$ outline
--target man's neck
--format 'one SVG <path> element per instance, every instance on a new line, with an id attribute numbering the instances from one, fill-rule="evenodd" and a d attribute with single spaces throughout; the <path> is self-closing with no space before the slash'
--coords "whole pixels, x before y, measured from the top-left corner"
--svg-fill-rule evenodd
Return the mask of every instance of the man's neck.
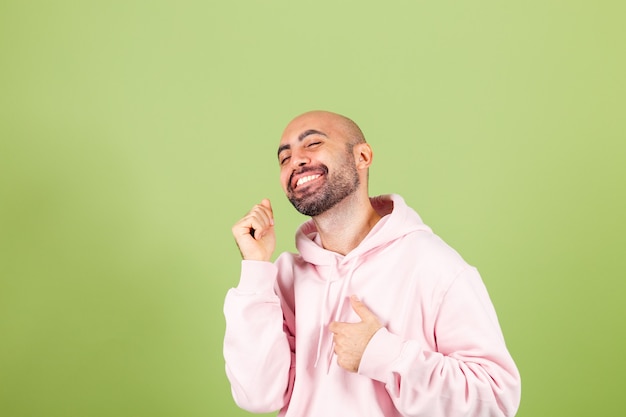
<path id="1" fill-rule="evenodd" d="M 313 218 L 323 246 L 326 249 L 340 254 L 345 255 L 358 246 L 380 219 L 381 217 L 374 209 L 371 204 L 368 195 L 360 196 L 356 193 L 348 197 L 326 212 Z"/>

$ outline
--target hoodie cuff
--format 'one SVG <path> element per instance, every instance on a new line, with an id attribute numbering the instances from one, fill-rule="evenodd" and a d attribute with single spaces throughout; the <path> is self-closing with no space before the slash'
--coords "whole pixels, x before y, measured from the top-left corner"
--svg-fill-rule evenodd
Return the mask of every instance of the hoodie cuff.
<path id="1" fill-rule="evenodd" d="M 381 382 L 387 382 L 392 363 L 400 356 L 404 341 L 398 336 L 389 332 L 384 326 L 376 332 L 366 347 L 360 362 L 358 373 Z"/>
<path id="2" fill-rule="evenodd" d="M 241 293 L 247 293 L 249 294 L 273 291 L 274 284 L 277 276 L 277 269 L 276 265 L 270 262 L 246 260 L 242 260 L 240 280 L 236 290 Z"/>

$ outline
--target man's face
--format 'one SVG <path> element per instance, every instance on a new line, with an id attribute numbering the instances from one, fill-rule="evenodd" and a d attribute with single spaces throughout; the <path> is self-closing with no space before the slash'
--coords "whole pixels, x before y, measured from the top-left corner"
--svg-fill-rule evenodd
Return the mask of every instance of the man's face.
<path id="1" fill-rule="evenodd" d="M 281 184 L 288 199 L 300 213 L 309 216 L 316 216 L 328 210 L 356 191 L 359 185 L 359 176 L 356 168 L 351 146 L 340 130 L 333 128 L 332 124 L 309 117 L 302 121 L 294 120 L 285 131 L 278 152 Z"/>

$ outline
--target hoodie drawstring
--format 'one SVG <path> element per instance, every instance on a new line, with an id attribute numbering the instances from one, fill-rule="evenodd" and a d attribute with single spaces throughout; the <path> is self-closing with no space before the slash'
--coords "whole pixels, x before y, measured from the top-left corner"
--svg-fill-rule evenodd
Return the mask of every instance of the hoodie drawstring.
<path id="1" fill-rule="evenodd" d="M 314 367 L 317 367 L 318 362 L 321 355 L 321 351 L 322 343 L 323 333 L 325 322 L 325 315 L 326 305 L 328 301 L 331 281 L 330 277 L 327 277 L 325 285 L 324 294 L 321 305 L 320 312 L 319 330 L 317 351 L 316 355 L 316 359 L 314 363 Z M 336 271 L 336 264 L 335 269 Z"/>
<path id="2" fill-rule="evenodd" d="M 325 323 L 326 319 L 325 315 L 326 305 L 329 297 L 331 280 L 327 278 L 325 286 L 324 295 L 321 306 L 319 329 L 317 352 L 314 367 L 317 367 L 321 355 L 322 341 L 324 335 Z M 347 291 L 350 283 L 358 262 L 356 257 L 352 262 L 347 276 L 343 280 L 341 290 L 340 289 L 339 302 L 334 317 L 333 321 L 338 321 L 345 302 Z M 329 372 L 334 354 L 334 342 L 331 336 L 330 343 L 330 349 L 328 357 L 328 362 L 327 373 Z M 338 266 L 336 261 L 335 266 L 335 270 L 337 270 Z"/>
<path id="3" fill-rule="evenodd" d="M 346 294 L 355 269 L 356 269 L 358 258 L 354 258 L 350 266 L 349 273 L 343 281 L 339 299 L 339 304 L 337 309 L 335 313 L 334 321 L 338 321 L 346 298 Z M 335 354 L 334 351 L 334 342 L 331 337 L 330 353 L 329 351 L 328 361 L 327 374 L 328 374 Z"/>

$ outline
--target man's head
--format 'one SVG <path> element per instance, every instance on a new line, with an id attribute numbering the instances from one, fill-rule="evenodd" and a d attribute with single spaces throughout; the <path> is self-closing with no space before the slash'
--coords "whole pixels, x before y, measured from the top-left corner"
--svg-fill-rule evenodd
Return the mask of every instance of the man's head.
<path id="1" fill-rule="evenodd" d="M 310 216 L 316 216 L 323 213 L 354 193 L 363 193 L 367 197 L 367 172 L 372 159 L 372 152 L 359 127 L 351 120 L 338 114 L 324 111 L 311 111 L 298 116 L 288 124 L 282 136 L 278 151 L 281 184 L 288 198 L 300 213 Z"/>

